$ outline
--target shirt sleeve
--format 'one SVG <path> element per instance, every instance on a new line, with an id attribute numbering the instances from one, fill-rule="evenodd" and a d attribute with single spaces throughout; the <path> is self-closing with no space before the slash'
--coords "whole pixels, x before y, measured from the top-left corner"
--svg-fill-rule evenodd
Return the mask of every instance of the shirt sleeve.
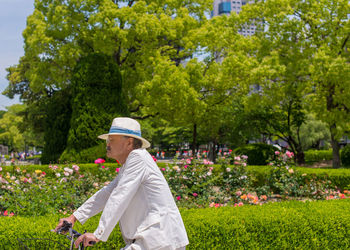
<path id="1" fill-rule="evenodd" d="M 73 214 L 78 221 L 82 224 L 83 224 L 90 218 L 102 211 L 112 191 L 116 186 L 118 182 L 118 175 L 110 184 L 104 187 L 87 200 L 84 204 L 79 207 Z"/>
<path id="2" fill-rule="evenodd" d="M 146 175 L 146 167 L 142 158 L 137 153 L 131 152 L 129 156 L 125 165 L 125 169 L 116 187 L 112 192 L 107 202 L 100 219 L 99 224 L 97 228 L 94 233 L 95 237 L 103 241 L 107 241 L 110 234 L 118 222 L 128 206 Z"/>

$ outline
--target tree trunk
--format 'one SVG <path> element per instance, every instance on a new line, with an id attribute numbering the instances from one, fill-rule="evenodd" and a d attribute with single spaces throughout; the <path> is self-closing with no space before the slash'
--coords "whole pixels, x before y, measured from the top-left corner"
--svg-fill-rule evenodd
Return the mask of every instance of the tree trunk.
<path id="1" fill-rule="evenodd" d="M 306 163 L 305 162 L 305 156 L 303 151 L 302 150 L 298 151 L 300 150 L 297 150 L 296 155 L 296 161 L 298 165 Z"/>
<path id="2" fill-rule="evenodd" d="M 196 140 L 197 136 L 197 126 L 195 123 L 193 126 L 193 135 L 192 150 L 192 155 L 195 159 L 196 155 L 196 152 L 197 144 Z"/>
<path id="3" fill-rule="evenodd" d="M 330 131 L 331 135 L 331 142 L 333 153 L 333 168 L 340 168 L 341 164 L 340 155 L 340 146 L 338 140 L 336 140 L 334 131 L 336 127 L 336 126 L 334 123 L 331 127 Z"/>
<path id="4" fill-rule="evenodd" d="M 216 159 L 216 144 L 218 143 L 211 141 L 209 144 L 209 153 L 208 157 L 211 162 L 215 163 Z"/>

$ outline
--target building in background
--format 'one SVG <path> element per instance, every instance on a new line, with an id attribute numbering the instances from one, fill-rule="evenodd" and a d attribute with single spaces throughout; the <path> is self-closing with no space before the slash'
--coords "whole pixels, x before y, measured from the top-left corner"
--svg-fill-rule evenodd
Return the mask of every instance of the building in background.
<path id="1" fill-rule="evenodd" d="M 242 5 L 243 6 L 250 3 L 254 3 L 254 1 L 248 0 L 233 0 L 229 1 L 221 0 L 214 0 L 213 9 L 211 13 L 211 17 L 212 17 L 220 15 L 228 15 L 232 12 L 239 14 L 242 9 Z M 255 34 L 257 28 L 255 24 L 250 24 L 240 30 L 239 33 L 245 36 L 249 36 Z"/>

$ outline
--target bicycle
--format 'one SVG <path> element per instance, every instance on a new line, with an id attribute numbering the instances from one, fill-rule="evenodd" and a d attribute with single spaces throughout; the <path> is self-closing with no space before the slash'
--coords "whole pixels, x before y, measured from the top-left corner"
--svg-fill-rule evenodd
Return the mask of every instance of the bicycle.
<path id="1" fill-rule="evenodd" d="M 19 243 L 20 249 L 27 249 L 25 250 L 34 249 L 62 249 L 73 250 L 74 248 L 74 243 L 76 239 L 77 238 L 83 234 L 78 233 L 76 230 L 72 229 L 72 224 L 66 221 L 64 221 L 62 227 L 55 233 L 60 234 L 64 234 L 68 232 L 68 233 L 69 234 L 65 236 L 70 240 L 70 246 L 69 248 L 65 245 L 55 240 L 47 238 L 29 238 L 21 239 L 19 238 L 17 239 Z M 83 242 L 81 242 L 78 248 L 79 250 L 83 250 L 87 247 L 84 247 Z M 89 244 L 94 245 L 97 243 L 94 241 L 90 241 Z M 51 230 L 52 233 L 55 230 Z"/>

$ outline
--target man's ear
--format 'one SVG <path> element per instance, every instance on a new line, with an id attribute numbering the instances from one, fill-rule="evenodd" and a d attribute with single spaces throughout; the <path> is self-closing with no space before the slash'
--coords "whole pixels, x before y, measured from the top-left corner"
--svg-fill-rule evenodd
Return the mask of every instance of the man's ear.
<path id="1" fill-rule="evenodd" d="M 134 147 L 133 146 L 133 144 L 134 138 L 130 137 L 128 139 L 128 146 Z"/>

